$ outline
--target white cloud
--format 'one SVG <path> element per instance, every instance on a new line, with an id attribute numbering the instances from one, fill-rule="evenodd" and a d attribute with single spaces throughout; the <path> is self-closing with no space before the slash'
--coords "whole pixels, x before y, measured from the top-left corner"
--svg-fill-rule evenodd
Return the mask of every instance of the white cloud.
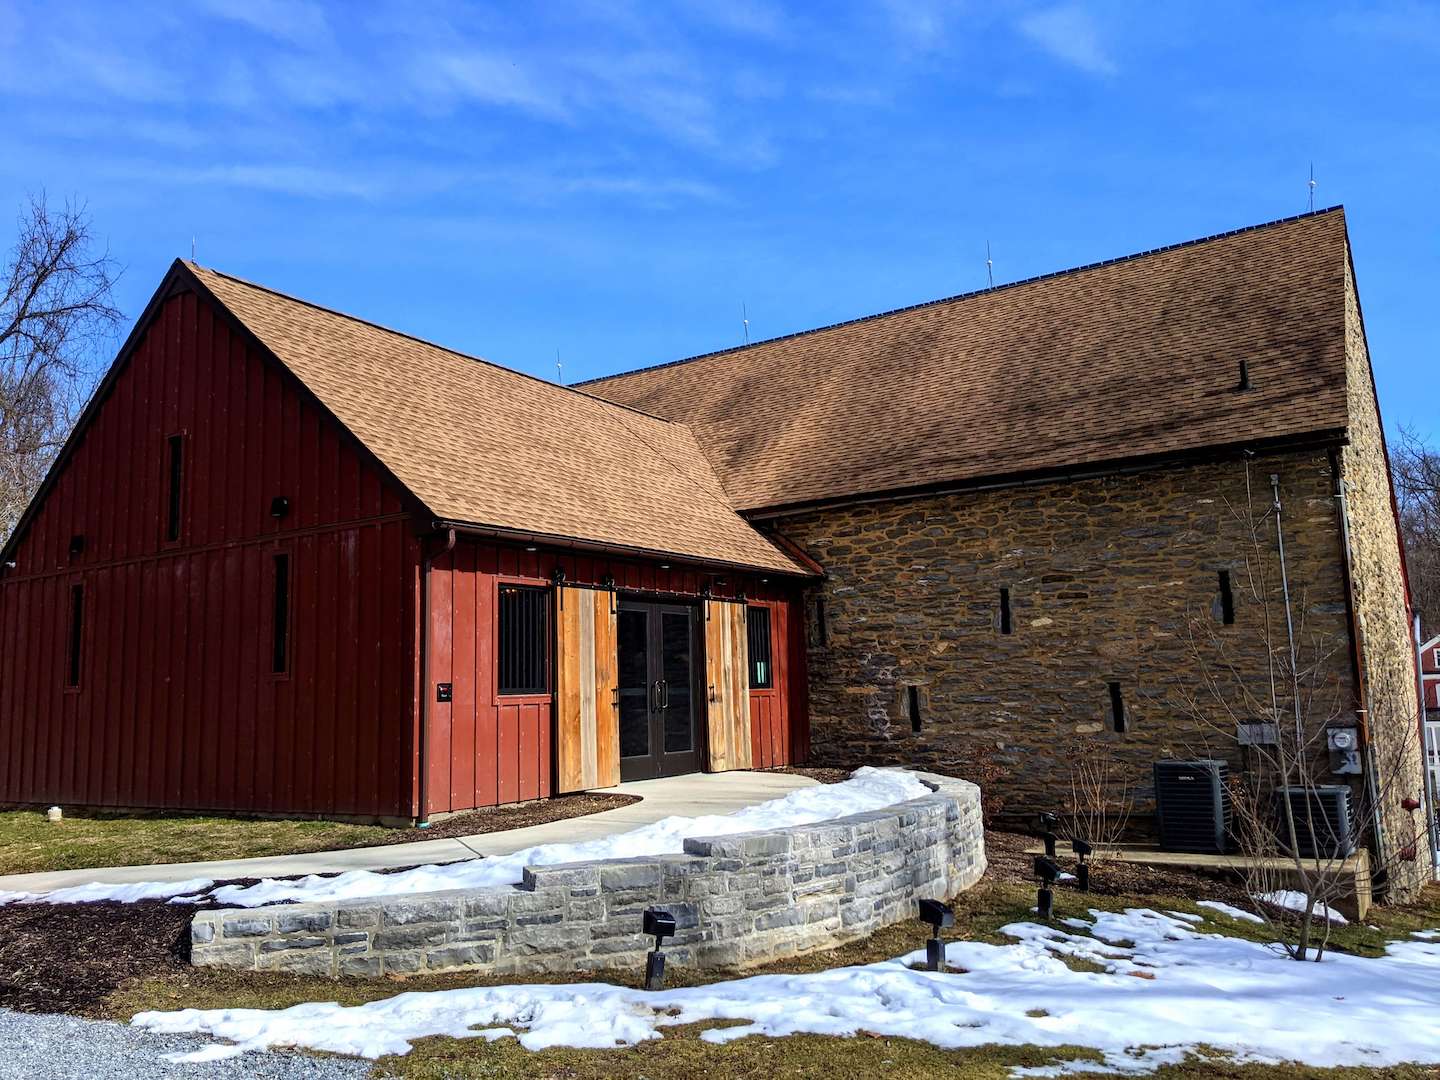
<path id="1" fill-rule="evenodd" d="M 204 0 L 202 7 L 211 15 L 239 23 L 272 37 L 291 42 L 311 42 L 328 34 L 328 26 L 324 11 L 317 5 L 296 0 Z"/>
<path id="2" fill-rule="evenodd" d="M 1115 74 L 1118 69 L 1106 49 L 1091 14 L 1080 6 L 1071 4 L 1034 12 L 1022 18 L 1018 25 L 1020 31 L 1043 49 L 1059 59 L 1087 73 L 1106 76 Z"/>

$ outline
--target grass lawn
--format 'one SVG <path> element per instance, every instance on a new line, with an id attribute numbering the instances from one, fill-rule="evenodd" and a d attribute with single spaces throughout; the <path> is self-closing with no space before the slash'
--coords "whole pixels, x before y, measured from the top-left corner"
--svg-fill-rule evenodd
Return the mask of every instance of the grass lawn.
<path id="1" fill-rule="evenodd" d="M 667 1029 L 665 1038 L 633 1047 L 606 1051 L 559 1049 L 530 1053 L 508 1038 L 494 1043 L 436 1037 L 418 1041 L 410 1055 L 381 1059 L 374 1075 L 384 1077 L 590 1080 L 614 1076 L 642 1076 L 654 1080 L 678 1080 L 695 1076 L 775 1078 L 821 1076 L 1008 1077 L 1011 1065 L 1045 1065 L 1060 1060 L 1098 1057 L 1091 1051 L 992 1046 L 962 1051 L 943 1050 L 928 1044 L 884 1037 L 752 1037 L 719 1047 L 699 1039 L 707 1024 Z M 189 969 L 183 973 L 133 980 L 106 997 L 101 1012 L 120 1020 L 147 1009 L 247 1007 L 278 1008 L 314 1000 L 358 1004 L 404 992 L 518 982 L 570 982 L 591 979 L 637 986 L 639 971 L 527 978 L 492 978 L 462 972 L 405 979 L 327 979 L 271 974 Z M 984 883 L 955 899 L 956 925 L 944 935 L 951 940 L 1009 941 L 998 930 L 1005 924 L 1032 919 L 1033 888 L 994 870 Z M 744 974 L 812 971 L 891 958 L 921 946 L 926 931 L 914 923 L 888 927 L 871 937 L 828 951 L 748 970 Z M 1386 943 L 1414 930 L 1440 927 L 1440 886 L 1411 907 L 1372 910 L 1369 926 L 1336 929 L 1331 946 L 1364 955 L 1377 955 Z M 1145 892 L 1083 895 L 1066 891 L 1057 895 L 1057 916 L 1084 915 L 1089 908 L 1116 910 L 1140 906 L 1204 914 L 1211 927 L 1239 937 L 1264 940 L 1264 927 L 1221 916 L 1177 895 Z M 1430 1067 L 1320 1070 L 1296 1066 L 1226 1066 L 1211 1060 L 1159 1070 L 1157 1078 L 1237 1077 L 1246 1080 L 1295 1080 L 1304 1076 L 1379 1077 L 1408 1080 L 1440 1075 Z M 735 977 L 735 972 L 671 969 L 667 986 L 698 985 Z M 1203 883 L 1185 893 L 1198 899 L 1220 896 L 1220 890 Z"/>
<path id="2" fill-rule="evenodd" d="M 68 814 L 61 823 L 49 823 L 42 811 L 0 811 L 0 875 L 111 866 L 202 861 L 314 852 L 476 834 L 537 824 L 601 811 L 634 802 L 633 797 L 617 795 L 577 795 L 511 806 L 491 808 L 447 818 L 428 829 L 406 829 L 315 820 L 269 820 L 153 814 Z"/>

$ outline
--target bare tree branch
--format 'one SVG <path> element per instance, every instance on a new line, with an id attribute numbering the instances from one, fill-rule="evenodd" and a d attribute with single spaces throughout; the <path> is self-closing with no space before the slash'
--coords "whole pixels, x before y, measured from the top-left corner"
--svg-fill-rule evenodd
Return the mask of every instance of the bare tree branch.
<path id="1" fill-rule="evenodd" d="M 121 317 L 111 298 L 118 271 L 107 252 L 97 252 L 84 206 L 68 202 L 58 209 L 49 208 L 43 194 L 32 198 L 19 217 L 16 243 L 0 273 L 0 539 L 8 537 L 52 462 L 93 386 L 99 369 L 98 350 L 110 342 Z"/>

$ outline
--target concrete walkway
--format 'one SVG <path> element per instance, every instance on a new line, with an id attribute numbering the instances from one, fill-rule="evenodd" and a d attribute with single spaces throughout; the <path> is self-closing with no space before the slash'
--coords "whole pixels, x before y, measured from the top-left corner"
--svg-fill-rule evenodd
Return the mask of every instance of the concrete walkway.
<path id="1" fill-rule="evenodd" d="M 0 891 L 40 892 L 89 883 L 173 882 L 196 878 L 224 879 L 272 877 L 333 873 L 359 869 L 375 870 L 506 854 L 541 844 L 589 840 L 626 832 L 668 817 L 724 814 L 773 799 L 816 782 L 808 777 L 784 773 L 732 772 L 692 775 L 623 784 L 603 792 L 637 795 L 642 801 L 610 811 L 518 829 L 464 837 L 325 852 L 218 861 L 85 869 L 0 876 Z"/>

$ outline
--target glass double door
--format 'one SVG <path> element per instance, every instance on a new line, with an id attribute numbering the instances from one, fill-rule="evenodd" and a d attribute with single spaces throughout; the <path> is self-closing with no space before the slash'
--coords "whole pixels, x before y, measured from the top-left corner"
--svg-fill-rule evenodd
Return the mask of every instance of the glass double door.
<path id="1" fill-rule="evenodd" d="M 700 647 L 698 607 L 622 600 L 619 605 L 617 631 L 619 730 L 621 779 L 631 781 L 693 772 L 699 769 L 696 728 L 699 703 Z"/>

